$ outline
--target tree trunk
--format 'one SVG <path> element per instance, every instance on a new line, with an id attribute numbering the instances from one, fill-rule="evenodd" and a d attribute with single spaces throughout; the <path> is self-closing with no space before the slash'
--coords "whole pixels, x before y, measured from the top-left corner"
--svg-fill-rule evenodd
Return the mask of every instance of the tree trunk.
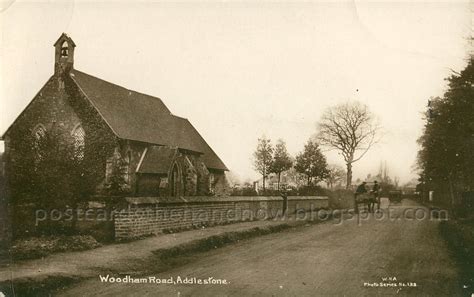
<path id="1" fill-rule="evenodd" d="M 74 203 L 73 210 L 72 219 L 72 223 L 71 228 L 74 233 L 76 232 L 78 219 L 77 212 L 78 214 L 78 203 Z"/>
<path id="2" fill-rule="evenodd" d="M 346 165 L 347 169 L 347 174 L 346 185 L 346 189 L 350 189 L 350 188 L 352 181 L 352 163 L 348 162 Z"/>
<path id="3" fill-rule="evenodd" d="M 263 179 L 263 192 L 265 192 L 265 186 L 266 176 L 264 175 L 262 175 Z"/>
<path id="4" fill-rule="evenodd" d="M 308 175 L 307 184 L 307 186 L 310 186 L 311 184 L 311 176 Z"/>
<path id="5" fill-rule="evenodd" d="M 279 172 L 278 175 L 278 180 L 277 184 L 278 188 L 278 191 L 280 191 L 280 184 L 281 172 Z"/>
<path id="6" fill-rule="evenodd" d="M 450 203 L 451 205 L 451 209 L 455 210 L 454 209 L 456 204 L 455 197 L 455 193 L 452 178 L 452 176 L 449 172 L 448 177 L 449 188 L 451 199 Z"/>

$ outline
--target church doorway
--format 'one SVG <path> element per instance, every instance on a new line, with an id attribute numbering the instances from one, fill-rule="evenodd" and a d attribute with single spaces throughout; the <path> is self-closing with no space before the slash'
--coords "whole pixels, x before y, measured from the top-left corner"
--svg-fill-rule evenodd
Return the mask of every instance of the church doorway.
<path id="1" fill-rule="evenodd" d="M 180 196 L 180 179 L 179 170 L 177 164 L 174 164 L 171 174 L 170 186 L 171 190 L 171 196 L 176 197 Z"/>

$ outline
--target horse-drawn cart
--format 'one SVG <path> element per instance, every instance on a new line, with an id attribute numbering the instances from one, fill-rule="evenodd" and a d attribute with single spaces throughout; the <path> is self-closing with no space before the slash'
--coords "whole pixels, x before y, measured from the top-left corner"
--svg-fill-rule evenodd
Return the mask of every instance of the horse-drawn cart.
<path id="1" fill-rule="evenodd" d="M 355 212 L 358 213 L 359 211 L 359 206 L 360 204 L 368 206 L 367 207 L 367 211 L 372 212 L 374 211 L 375 204 L 377 204 L 377 209 L 380 209 L 380 199 L 376 194 L 371 192 L 372 193 L 366 193 L 354 194 L 355 206 Z"/>

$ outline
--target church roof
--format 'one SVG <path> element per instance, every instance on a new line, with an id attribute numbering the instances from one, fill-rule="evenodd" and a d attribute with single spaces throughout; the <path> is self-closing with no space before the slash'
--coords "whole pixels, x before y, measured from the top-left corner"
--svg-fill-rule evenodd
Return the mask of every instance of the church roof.
<path id="1" fill-rule="evenodd" d="M 201 158 L 208 168 L 222 170 L 228 170 L 222 161 L 188 120 L 174 115 L 170 112 L 161 99 L 130 90 L 74 69 L 70 73 L 71 77 L 113 131 L 119 138 L 148 143 L 184 149 L 202 154 Z"/>
<path id="2" fill-rule="evenodd" d="M 150 146 L 144 153 L 143 159 L 138 168 L 137 172 L 141 173 L 160 174 L 167 174 L 177 154 L 177 149 L 175 149 L 163 146 Z"/>

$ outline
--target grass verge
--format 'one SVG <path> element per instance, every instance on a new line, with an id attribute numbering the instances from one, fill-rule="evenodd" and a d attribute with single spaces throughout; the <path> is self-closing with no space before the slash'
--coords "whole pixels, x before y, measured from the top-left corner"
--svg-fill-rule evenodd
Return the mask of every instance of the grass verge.
<path id="1" fill-rule="evenodd" d="M 227 245 L 260 236 L 278 232 L 291 228 L 293 226 L 287 223 L 278 225 L 263 227 L 256 227 L 248 230 L 232 232 L 226 232 L 222 234 L 216 235 L 182 244 L 177 246 L 165 249 L 160 249 L 153 252 L 159 259 L 163 263 L 166 268 L 165 270 L 175 266 L 189 262 L 194 254 L 204 252 L 223 247 Z"/>
<path id="2" fill-rule="evenodd" d="M 56 275 L 48 275 L 43 277 L 29 278 L 17 279 L 11 282 L 4 282 L 0 283 L 0 290 L 4 295 L 8 297 L 12 296 L 17 297 L 49 297 L 53 295 L 52 293 L 72 285 L 81 281 L 84 278 L 72 276 Z"/>
<path id="3" fill-rule="evenodd" d="M 34 237 L 26 239 L 21 239 L 14 241 L 10 249 L 10 254 L 13 260 L 22 260 L 40 258 L 47 256 L 54 253 L 72 251 L 78 251 L 92 249 L 101 246 L 91 235 L 82 235 L 68 236 L 62 235 L 60 236 L 50 236 Z"/>

